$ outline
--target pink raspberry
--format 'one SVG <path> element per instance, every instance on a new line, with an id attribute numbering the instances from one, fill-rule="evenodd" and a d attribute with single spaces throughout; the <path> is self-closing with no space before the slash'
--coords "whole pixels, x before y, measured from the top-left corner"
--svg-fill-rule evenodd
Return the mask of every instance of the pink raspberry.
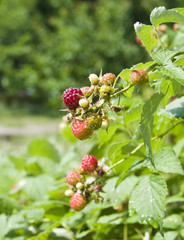
<path id="1" fill-rule="evenodd" d="M 137 86 L 141 86 L 148 82 L 148 75 L 146 71 L 142 69 L 136 69 L 138 70 L 133 70 L 131 74 L 130 79 L 133 84 Z"/>
<path id="2" fill-rule="evenodd" d="M 110 85 L 110 84 L 114 83 L 114 82 L 116 78 L 115 74 L 110 73 L 106 73 L 106 75 L 105 73 L 100 81 L 100 83 L 106 85 Z"/>
<path id="3" fill-rule="evenodd" d="M 68 173 L 66 177 L 66 180 L 69 185 L 76 185 L 76 183 L 80 181 L 80 177 L 79 173 L 76 172 L 76 171 L 72 171 Z"/>
<path id="4" fill-rule="evenodd" d="M 87 126 L 86 122 L 84 121 L 76 120 L 78 121 L 73 121 L 72 126 L 72 132 L 74 136 L 81 140 L 83 140 L 87 139 L 93 134 L 93 130 Z"/>
<path id="5" fill-rule="evenodd" d="M 97 168 L 98 162 L 97 158 L 92 155 L 87 155 L 83 157 L 82 162 L 82 167 L 84 170 L 84 171 L 88 173 L 88 172 L 92 172 L 93 171 Z"/>
<path id="6" fill-rule="evenodd" d="M 70 204 L 71 208 L 75 210 L 75 211 L 79 211 L 83 209 L 86 205 L 87 203 L 85 198 L 83 198 L 85 197 L 81 195 L 76 193 L 76 194 L 73 195 L 70 201 Z"/>

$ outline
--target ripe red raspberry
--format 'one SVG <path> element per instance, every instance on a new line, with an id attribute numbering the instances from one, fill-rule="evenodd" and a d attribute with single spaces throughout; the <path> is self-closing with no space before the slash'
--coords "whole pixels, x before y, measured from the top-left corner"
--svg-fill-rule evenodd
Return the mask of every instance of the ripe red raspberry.
<path id="1" fill-rule="evenodd" d="M 79 182 L 80 181 L 80 177 L 79 173 L 76 172 L 76 171 L 72 171 L 68 173 L 66 177 L 66 180 L 69 185 L 76 185 L 78 181 Z"/>
<path id="2" fill-rule="evenodd" d="M 142 69 L 136 69 L 138 70 L 133 70 L 131 74 L 130 79 L 133 84 L 137 86 L 140 86 L 148 82 L 148 75 L 146 71 Z"/>
<path id="3" fill-rule="evenodd" d="M 65 90 L 63 94 L 63 101 L 66 107 L 72 110 L 75 110 L 79 105 L 80 96 L 83 96 L 83 94 L 81 90 L 82 89 L 73 88 L 69 88 Z"/>
<path id="4" fill-rule="evenodd" d="M 86 173 L 94 171 L 97 167 L 98 163 L 98 162 L 97 158 L 92 155 L 87 155 L 83 157 L 82 162 L 82 167 Z"/>
<path id="5" fill-rule="evenodd" d="M 81 140 L 83 140 L 87 139 L 93 134 L 93 130 L 87 126 L 85 121 L 76 120 L 78 121 L 73 121 L 72 126 L 72 132 L 74 136 Z"/>
<path id="6" fill-rule="evenodd" d="M 87 203 L 85 198 L 83 198 L 85 197 L 81 195 L 76 193 L 76 194 L 73 195 L 70 201 L 70 204 L 71 208 L 75 210 L 75 211 L 79 211 L 83 209 L 86 205 Z"/>
<path id="7" fill-rule="evenodd" d="M 112 84 L 115 80 L 116 78 L 115 74 L 109 73 L 105 73 L 107 74 L 103 75 L 102 79 L 100 81 L 101 84 L 108 85 Z"/>

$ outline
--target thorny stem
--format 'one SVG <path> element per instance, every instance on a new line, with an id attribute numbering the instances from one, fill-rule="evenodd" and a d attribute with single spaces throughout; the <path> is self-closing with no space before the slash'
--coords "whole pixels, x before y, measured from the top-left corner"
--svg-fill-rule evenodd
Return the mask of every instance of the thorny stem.
<path id="1" fill-rule="evenodd" d="M 138 151 L 143 145 L 144 147 L 144 142 L 141 143 L 135 148 L 123 159 L 122 159 L 108 168 L 106 171 L 107 172 L 108 172 L 113 168 L 120 164 L 130 157 L 132 155 Z M 161 138 L 162 138 L 169 132 L 174 128 L 181 123 L 183 123 L 184 121 L 183 119 L 179 121 L 174 124 L 168 129 L 166 131 L 159 135 L 151 138 L 151 141 Z"/>
<path id="2" fill-rule="evenodd" d="M 114 97 L 126 91 L 132 87 L 133 85 L 134 84 L 130 84 L 130 85 L 115 93 L 110 96 L 110 97 Z"/>

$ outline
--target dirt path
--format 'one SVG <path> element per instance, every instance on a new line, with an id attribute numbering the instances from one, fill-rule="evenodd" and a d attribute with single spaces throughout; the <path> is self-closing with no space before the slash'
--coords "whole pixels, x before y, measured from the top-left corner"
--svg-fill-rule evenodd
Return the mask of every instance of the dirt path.
<path id="1" fill-rule="evenodd" d="M 9 127 L 1 126 L 0 124 L 0 136 L 5 137 L 22 136 L 35 135 L 51 133 L 56 133 L 59 131 L 59 127 L 58 123 L 52 122 L 50 123 L 43 124 L 41 125 L 31 124 L 21 127 Z"/>

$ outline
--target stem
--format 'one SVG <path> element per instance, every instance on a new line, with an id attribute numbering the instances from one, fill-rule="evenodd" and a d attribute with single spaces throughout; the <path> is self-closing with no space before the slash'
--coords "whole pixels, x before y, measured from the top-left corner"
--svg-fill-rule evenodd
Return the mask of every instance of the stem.
<path id="1" fill-rule="evenodd" d="M 154 29 L 156 33 L 157 37 L 160 42 L 161 45 L 163 49 L 165 48 L 158 33 L 157 29 L 154 27 Z"/>
<path id="2" fill-rule="evenodd" d="M 124 236 L 123 240 L 127 240 L 127 231 L 128 233 L 127 229 L 128 231 L 127 224 L 125 224 L 124 227 Z"/>
<path id="3" fill-rule="evenodd" d="M 126 160 L 132 155 L 138 151 L 143 145 L 144 147 L 144 142 L 141 143 L 128 154 L 128 156 L 127 156 L 111 166 L 105 171 L 108 172 L 113 168 L 120 164 Z M 179 121 L 172 125 L 171 127 L 161 134 L 157 136 L 151 138 L 151 141 L 156 140 L 160 138 L 162 138 L 169 132 L 174 128 L 181 123 L 183 123 L 184 121 L 183 119 Z"/>
<path id="4" fill-rule="evenodd" d="M 130 85 L 115 93 L 110 96 L 110 97 L 114 97 L 126 91 L 132 87 L 133 85 L 134 84 L 130 84 Z"/>
<path id="5" fill-rule="evenodd" d="M 113 85 L 113 89 L 115 87 L 116 83 L 120 76 L 121 75 L 118 75 L 115 80 Z"/>

